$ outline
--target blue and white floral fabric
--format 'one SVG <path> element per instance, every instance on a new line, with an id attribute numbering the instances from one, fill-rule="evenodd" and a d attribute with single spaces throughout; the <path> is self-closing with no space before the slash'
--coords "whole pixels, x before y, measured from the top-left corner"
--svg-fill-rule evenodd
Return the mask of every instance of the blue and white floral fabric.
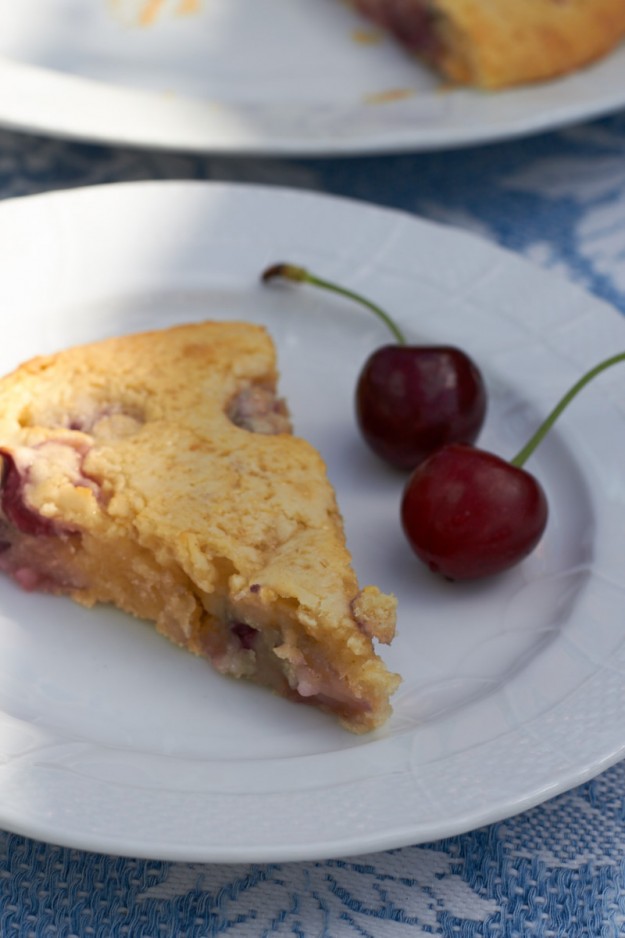
<path id="1" fill-rule="evenodd" d="M 0 833 L 0 938 L 117 938 L 200 938 L 223 935 L 239 938 L 414 938 L 431 934 L 451 938 L 520 938 L 527 935 L 549 938 L 574 938 L 625 935 L 625 764 L 619 764 L 594 780 L 524 814 L 483 829 L 434 843 L 354 858 L 305 863 L 214 865 L 175 863 L 104 856 L 43 844 L 9 833 Z M 223 159 L 127 150 L 0 132 L 0 197 L 12 197 L 53 189 L 126 180 L 184 178 L 255 181 L 331 192 L 396 207 L 475 231 L 580 284 L 625 312 L 625 112 L 597 122 L 541 136 L 451 152 L 320 160 Z"/>

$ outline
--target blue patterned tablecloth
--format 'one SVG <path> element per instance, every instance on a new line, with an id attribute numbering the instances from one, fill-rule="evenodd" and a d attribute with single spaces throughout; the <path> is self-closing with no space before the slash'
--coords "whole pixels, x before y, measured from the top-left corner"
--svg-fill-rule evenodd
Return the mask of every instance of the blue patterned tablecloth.
<path id="1" fill-rule="evenodd" d="M 10 833 L 0 833 L 0 938 L 54 938 L 126 936 L 130 938 L 201 938 L 220 934 L 241 938 L 415 938 L 424 934 L 455 938 L 533 936 L 625 936 L 625 764 L 621 763 L 592 781 L 526 813 L 486 828 L 439 842 L 354 858 L 305 863 L 217 865 L 187 864 L 103 856 L 39 843 Z M 315 160 L 228 159 L 134 151 L 0 132 L 0 197 L 14 197 L 47 190 L 125 180 L 185 178 L 254 181 L 337 193 L 396 207 L 474 231 L 576 281 L 625 312 L 625 112 L 597 122 L 531 138 L 444 153 Z"/>

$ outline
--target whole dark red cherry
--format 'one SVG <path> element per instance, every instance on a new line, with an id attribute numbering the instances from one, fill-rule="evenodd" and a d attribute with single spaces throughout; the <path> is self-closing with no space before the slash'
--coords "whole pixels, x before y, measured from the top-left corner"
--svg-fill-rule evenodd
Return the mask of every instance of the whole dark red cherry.
<path id="1" fill-rule="evenodd" d="M 356 419 L 363 438 L 372 451 L 391 466 L 404 470 L 411 470 L 436 449 L 450 442 L 475 442 L 485 419 L 487 399 L 483 378 L 478 368 L 465 352 L 452 346 L 433 346 L 409 345 L 398 326 L 384 310 L 361 295 L 321 278 L 296 265 L 282 263 L 273 265 L 262 273 L 263 282 L 281 278 L 297 282 L 305 282 L 349 298 L 368 308 L 386 324 L 395 339 L 395 344 L 382 346 L 370 355 L 359 374 L 355 394 Z"/>
<path id="2" fill-rule="evenodd" d="M 625 353 L 620 353 L 600 363 L 584 375 L 565 395 L 518 454 L 509 463 L 496 455 L 469 445 L 449 444 L 432 454 L 413 471 L 404 489 L 400 512 L 403 529 L 414 552 L 433 571 L 453 580 L 473 579 L 498 573 L 518 563 L 534 549 L 542 537 L 548 518 L 547 500 L 539 481 L 522 467 L 571 400 L 593 377 L 612 365 L 625 360 Z"/>
<path id="3" fill-rule="evenodd" d="M 461 349 L 448 346 L 422 346 L 397 344 L 384 346 L 374 351 L 365 363 L 358 378 L 355 396 L 356 418 L 363 437 L 373 452 L 395 468 L 411 470 L 438 448 L 452 441 L 475 442 L 484 422 L 487 400 L 483 379 L 476 365 Z"/>
<path id="4" fill-rule="evenodd" d="M 486 451 L 464 444 L 450 444 L 434 453 L 417 467 L 406 485 L 401 504 L 401 518 L 403 529 L 414 552 L 433 571 L 453 580 L 471 579 L 498 573 L 517 563 L 533 550 L 541 538 L 547 523 L 548 513 L 547 499 L 539 482 L 529 473 Z"/>

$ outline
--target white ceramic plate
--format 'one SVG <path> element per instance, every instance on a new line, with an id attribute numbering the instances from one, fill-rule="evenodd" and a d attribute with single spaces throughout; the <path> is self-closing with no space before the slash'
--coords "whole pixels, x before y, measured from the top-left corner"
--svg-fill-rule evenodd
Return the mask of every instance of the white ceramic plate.
<path id="1" fill-rule="evenodd" d="M 265 154 L 334 154 L 428 149 L 473 144 L 548 129 L 607 113 L 625 105 L 625 46 L 591 68 L 550 83 L 493 94 L 464 90 L 442 90 L 437 80 L 389 40 L 367 43 L 356 38 L 373 32 L 338 0 L 22 0 L 3 4 L 0 14 L 0 124 L 8 127 L 96 141 L 216 153 Z"/>
<path id="2" fill-rule="evenodd" d="M 376 734 L 355 738 L 323 715 L 214 673 L 208 664 L 176 649 L 147 625 L 108 609 L 85 610 L 64 599 L 24 593 L 5 579 L 0 587 L 0 826 L 38 838 L 111 853 L 197 861 L 290 860 L 352 854 L 439 838 L 516 813 L 598 773 L 623 755 L 625 744 L 625 648 L 623 625 L 625 550 L 625 445 L 622 368 L 606 372 L 577 399 L 531 461 L 551 500 L 551 517 L 544 541 L 521 566 L 490 582 L 451 584 L 429 574 L 409 553 L 396 518 L 402 478 L 369 456 L 353 424 L 352 395 L 356 374 L 369 351 L 388 339 L 383 326 L 358 307 L 308 288 L 258 284 L 258 274 L 269 263 L 290 258 L 364 292 L 392 310 L 414 340 L 456 342 L 473 354 L 485 370 L 491 404 L 482 444 L 512 457 L 538 421 L 585 368 L 625 345 L 625 323 L 612 309 L 579 290 L 470 235 L 355 202 L 271 188 L 194 183 L 145 183 L 103 187 L 5 202 L 0 205 L 0 308 L 4 309 L 0 364 L 2 373 L 27 356 L 106 336 L 204 318 L 242 318 L 267 324 L 275 339 L 297 431 L 309 438 L 324 454 L 345 515 L 347 534 L 361 582 L 377 584 L 399 596 L 399 632 L 384 658 L 404 676 L 391 721 Z"/>

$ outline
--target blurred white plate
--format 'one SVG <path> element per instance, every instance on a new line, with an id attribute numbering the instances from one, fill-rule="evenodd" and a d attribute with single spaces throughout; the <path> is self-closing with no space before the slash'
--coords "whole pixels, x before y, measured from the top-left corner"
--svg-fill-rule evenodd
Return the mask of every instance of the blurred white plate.
<path id="1" fill-rule="evenodd" d="M 94 141 L 215 153 L 264 154 L 351 154 L 464 146 L 543 130 L 608 113 L 625 105 L 625 46 L 592 67 L 557 81 L 493 94 L 467 90 L 443 90 L 437 80 L 389 40 L 361 41 L 374 31 L 338 0 L 149 0 L 24 0 L 4 4 L 0 16 L 0 123 L 6 127 Z"/>
<path id="2" fill-rule="evenodd" d="M 389 725 L 372 736 L 353 737 L 321 713 L 285 702 L 258 688 L 220 677 L 205 663 L 175 648 L 147 625 L 109 609 L 86 610 L 64 599 L 23 593 L 7 579 L 0 582 L 0 826 L 34 837 L 98 851 L 188 861 L 291 860 L 353 854 L 447 836 L 518 812 L 600 772 L 625 753 L 625 636 L 623 625 L 625 550 L 625 456 L 624 369 L 608 370 L 576 400 L 530 462 L 551 500 L 551 519 L 541 546 L 523 565 L 492 581 L 453 585 L 433 576 L 410 555 L 396 516 L 403 479 L 368 455 L 353 424 L 352 397 L 356 375 L 368 352 L 389 338 L 379 321 L 347 301 L 291 285 L 260 286 L 258 275 L 269 263 L 290 258 L 368 294 L 394 313 L 412 338 L 457 343 L 472 353 L 485 369 L 491 404 L 482 444 L 511 457 L 564 390 L 590 365 L 625 345 L 625 323 L 612 309 L 578 289 L 472 236 L 395 212 L 344 200 L 271 188 L 195 183 L 139 183 L 38 196 L 0 203 L 0 306 L 4 311 L 0 366 L 2 373 L 30 355 L 101 337 L 204 318 L 242 318 L 267 324 L 278 346 L 283 385 L 299 431 L 324 454 L 344 513 L 349 544 L 362 583 L 375 583 L 399 596 L 399 631 L 385 658 L 404 678 Z"/>

